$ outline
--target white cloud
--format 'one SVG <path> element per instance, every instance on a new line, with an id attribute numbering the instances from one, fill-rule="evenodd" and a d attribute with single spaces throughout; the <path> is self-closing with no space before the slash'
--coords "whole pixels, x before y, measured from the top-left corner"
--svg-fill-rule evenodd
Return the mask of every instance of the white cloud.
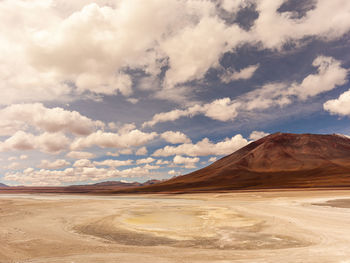
<path id="1" fill-rule="evenodd" d="M 146 147 L 144 146 L 140 148 L 134 153 L 137 155 L 147 155 L 148 151 Z"/>
<path id="2" fill-rule="evenodd" d="M 208 162 L 215 162 L 217 159 L 217 157 L 213 157 L 209 158 Z"/>
<path id="3" fill-rule="evenodd" d="M 158 123 L 163 122 L 174 121 L 182 117 L 191 117 L 197 115 L 202 114 L 210 118 L 215 120 L 226 121 L 233 120 L 237 115 L 237 108 L 241 105 L 237 102 L 233 101 L 229 98 L 221 98 L 223 99 L 218 99 L 206 104 L 200 105 L 199 104 L 195 105 L 183 110 L 176 109 L 171 111 L 155 114 L 151 120 L 143 123 L 143 127 L 152 126 Z"/>
<path id="4" fill-rule="evenodd" d="M 323 108 L 327 111 L 334 115 L 346 116 L 350 116 L 350 90 L 348 90 L 340 95 L 338 99 L 328 100 L 328 101 L 324 103 Z"/>
<path id="5" fill-rule="evenodd" d="M 158 159 L 156 162 L 157 165 L 166 165 L 170 163 L 170 162 L 166 160 Z"/>
<path id="6" fill-rule="evenodd" d="M 4 177 L 4 180 L 18 183 L 18 184 L 39 186 L 42 185 L 55 185 L 70 184 L 76 182 L 85 182 L 105 180 L 118 177 L 126 178 L 139 177 L 149 177 L 151 174 L 148 168 L 142 167 L 136 167 L 122 170 L 118 170 L 114 168 L 107 169 L 105 168 L 97 168 L 93 166 L 89 160 L 78 160 L 74 168 L 67 168 L 64 170 L 48 170 L 44 169 L 36 170 L 32 168 L 28 168 L 21 172 L 7 172 Z M 150 166 L 149 168 L 155 169 Z"/>
<path id="7" fill-rule="evenodd" d="M 200 159 L 197 157 L 193 158 L 189 157 L 185 157 L 178 155 L 176 155 L 173 159 L 173 163 L 177 165 L 179 164 L 183 164 L 185 168 L 196 168 L 196 164 Z"/>
<path id="8" fill-rule="evenodd" d="M 91 161 L 87 159 L 78 159 L 80 160 L 75 161 L 73 165 L 73 167 L 81 168 L 86 167 L 94 167 Z"/>
<path id="9" fill-rule="evenodd" d="M 291 12 L 285 12 L 281 13 L 277 11 L 284 2 L 284 0 L 257 0 L 257 12 L 259 12 L 259 16 L 255 23 L 251 34 L 254 40 L 261 42 L 265 48 L 282 48 L 283 45 L 289 41 L 296 41 L 301 40 L 307 36 L 315 36 L 327 40 L 332 40 L 337 38 L 348 32 L 350 28 L 350 23 L 347 14 L 350 10 L 350 2 L 346 0 L 337 0 L 329 1 L 319 0 L 315 2 L 315 8 L 307 12 L 306 16 L 301 19 L 295 18 Z"/>
<path id="10" fill-rule="evenodd" d="M 137 130 L 132 130 L 127 133 L 117 134 L 118 133 L 104 132 L 99 130 L 91 134 L 86 137 L 77 138 L 72 142 L 71 147 L 72 150 L 76 150 L 90 147 L 95 145 L 102 148 L 127 148 L 133 146 L 139 146 L 148 142 L 154 139 L 158 135 L 155 132 L 147 133 L 141 131 L 136 129 Z"/>
<path id="11" fill-rule="evenodd" d="M 239 0 L 235 1 L 229 0 L 222 0 L 220 4 L 221 7 L 228 12 L 235 13 L 239 10 L 239 9 L 248 7 L 254 3 L 254 1 L 250 0 Z"/>
<path id="12" fill-rule="evenodd" d="M 151 163 L 155 161 L 155 159 L 151 157 L 147 157 L 149 158 L 145 158 L 136 160 L 136 164 L 147 164 Z"/>
<path id="13" fill-rule="evenodd" d="M 27 155 L 22 154 L 22 156 L 21 154 L 19 158 L 20 160 L 24 160 L 28 159 L 28 155 Z"/>
<path id="14" fill-rule="evenodd" d="M 64 134 L 60 133 L 44 133 L 37 136 L 22 131 L 18 131 L 12 136 L 0 143 L 0 151 L 27 150 L 38 150 L 47 153 L 58 153 L 63 150 L 67 149 L 70 141 Z"/>
<path id="15" fill-rule="evenodd" d="M 162 132 L 161 136 L 164 140 L 168 142 L 173 144 L 184 143 L 190 143 L 191 141 L 184 133 L 177 131 L 176 132 L 172 131 L 167 131 L 163 133 Z"/>
<path id="16" fill-rule="evenodd" d="M 195 144 L 189 143 L 182 144 L 178 146 L 165 146 L 164 148 L 156 150 L 153 154 L 153 156 L 164 156 L 181 155 L 196 156 L 219 155 L 225 155 L 230 154 L 244 146 L 248 144 L 248 141 L 239 134 L 231 138 L 227 138 L 220 142 L 216 143 L 211 142 L 207 137 Z"/>
<path id="17" fill-rule="evenodd" d="M 14 162 L 10 163 L 8 166 L 4 167 L 9 170 L 17 170 L 21 167 L 20 163 L 16 162 Z"/>
<path id="18" fill-rule="evenodd" d="M 71 164 L 67 161 L 63 159 L 58 159 L 54 161 L 44 160 L 42 160 L 39 165 L 37 165 L 38 168 L 47 169 L 57 169 L 65 167 Z"/>
<path id="19" fill-rule="evenodd" d="M 249 139 L 255 141 L 260 139 L 270 134 L 268 133 L 266 133 L 262 131 L 254 131 L 250 134 Z"/>
<path id="20" fill-rule="evenodd" d="M 48 108 L 40 103 L 36 103 L 32 104 L 21 104 L 11 105 L 0 110 L 0 117 L 1 119 L 20 127 L 25 127 L 26 125 L 30 125 L 34 127 L 51 133 L 64 131 L 65 132 L 70 132 L 77 135 L 87 135 L 93 132 L 98 127 L 102 127 L 105 125 L 100 121 L 94 121 L 82 115 L 76 111 L 68 111 L 58 107 L 54 108 Z"/>
<path id="21" fill-rule="evenodd" d="M 250 79 L 258 68 L 259 66 L 259 64 L 255 64 L 257 65 L 252 65 L 242 69 L 239 72 L 230 70 L 232 69 L 227 69 L 225 73 L 220 76 L 221 81 L 225 83 L 230 83 L 231 81 L 243 79 L 246 80 L 246 79 Z"/>
<path id="22" fill-rule="evenodd" d="M 317 73 L 306 76 L 301 83 L 293 82 L 295 83 L 270 83 L 263 86 L 262 88 L 254 90 L 244 95 L 237 99 L 244 106 L 244 110 L 252 111 L 253 110 L 261 110 L 276 106 L 283 107 L 290 104 L 296 99 L 303 100 L 331 90 L 348 82 L 347 75 L 348 70 L 341 67 L 340 62 L 331 57 L 319 56 L 314 60 L 312 65 L 318 69 Z"/>
<path id="23" fill-rule="evenodd" d="M 311 74 L 303 79 L 302 83 L 298 84 L 293 84 L 291 89 L 288 91 L 293 95 L 297 95 L 300 99 L 304 100 L 311 96 L 315 96 L 319 94 L 333 89 L 337 86 L 345 85 L 348 82 L 347 77 L 348 70 L 341 67 L 341 62 L 331 57 L 319 56 L 313 61 L 313 66 L 318 68 L 317 74 Z"/>
<path id="24" fill-rule="evenodd" d="M 175 170 L 172 170 L 168 171 L 169 176 L 170 175 L 174 175 L 172 176 L 177 175 L 180 173 L 175 171 Z"/>
<path id="25" fill-rule="evenodd" d="M 133 164 L 134 163 L 133 160 L 114 160 L 108 159 L 110 160 L 106 160 L 97 162 L 98 161 L 96 161 L 92 163 L 96 166 L 106 166 L 113 167 L 128 166 Z"/>
<path id="26" fill-rule="evenodd" d="M 76 151 L 72 151 L 68 153 L 67 152 L 66 157 L 74 159 L 91 159 L 95 157 L 96 157 L 96 155 L 90 152 Z"/>
<path id="27" fill-rule="evenodd" d="M 141 0 L 99 1 L 32 1 L 13 0 L 0 2 L 0 22 L 3 26 L 0 30 L 0 53 L 4 54 L 0 60 L 0 88 L 2 92 L 0 104 L 7 105 L 18 103 L 38 101 L 68 101 L 101 94 L 108 95 L 120 93 L 125 96 L 129 96 L 133 93 L 131 76 L 126 73 L 127 68 L 144 70 L 152 78 L 159 75 L 162 68 L 167 67 L 162 90 L 155 95 L 172 100 L 167 94 L 173 93 L 175 99 L 192 92 L 190 88 L 185 88 L 176 92 L 176 88 L 189 81 L 202 79 L 210 68 L 218 67 L 220 58 L 227 51 L 234 52 L 236 47 L 244 43 L 272 49 L 281 49 L 283 44 L 304 39 L 309 36 L 329 40 L 336 39 L 350 31 L 350 23 L 348 16 L 350 5 L 348 0 L 316 1 L 314 9 L 307 12 L 305 17 L 298 19 L 290 12 L 281 13 L 277 11 L 285 0 L 232 1 L 224 0 L 216 2 L 210 1 L 183 1 L 169 0 L 165 1 L 151 0 L 146 2 Z M 233 13 L 256 2 L 258 17 L 250 31 L 244 31 L 236 24 L 227 24 L 219 15 L 219 6 L 229 12 Z M 234 78 L 247 78 L 251 72 L 241 71 Z"/>

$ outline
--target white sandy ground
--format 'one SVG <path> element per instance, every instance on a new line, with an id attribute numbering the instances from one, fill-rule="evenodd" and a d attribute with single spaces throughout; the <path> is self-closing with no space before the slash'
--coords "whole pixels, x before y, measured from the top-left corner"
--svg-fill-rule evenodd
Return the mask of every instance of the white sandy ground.
<path id="1" fill-rule="evenodd" d="M 350 208 L 314 205 L 335 199 L 349 199 L 345 204 L 350 204 L 350 191 L 341 190 L 337 191 L 312 191 L 254 192 L 223 194 L 171 195 L 153 196 L 128 196 L 124 197 L 106 196 L 18 195 L 0 195 L 0 263 L 77 263 L 122 262 L 152 263 L 163 262 L 211 262 L 218 263 L 241 262 L 291 262 L 295 263 L 322 262 L 350 263 Z"/>

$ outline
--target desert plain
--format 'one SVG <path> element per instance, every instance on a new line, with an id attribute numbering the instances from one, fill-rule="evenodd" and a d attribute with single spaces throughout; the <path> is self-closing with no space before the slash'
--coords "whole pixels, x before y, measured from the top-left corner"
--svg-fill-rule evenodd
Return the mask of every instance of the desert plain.
<path id="1" fill-rule="evenodd" d="M 0 195 L 0 263 L 63 263 L 136 262 L 140 263 L 201 262 L 226 263 L 233 262 L 327 262 L 346 263 L 350 262 L 350 190 L 297 190 L 279 191 L 251 191 L 231 193 L 216 193 L 173 195 L 138 195 L 116 196 L 29 194 Z"/>

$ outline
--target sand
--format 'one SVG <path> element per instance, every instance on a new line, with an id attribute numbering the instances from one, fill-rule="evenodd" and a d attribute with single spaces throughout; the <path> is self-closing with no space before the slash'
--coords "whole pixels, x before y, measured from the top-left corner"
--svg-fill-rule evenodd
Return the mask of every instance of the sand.
<path id="1" fill-rule="evenodd" d="M 156 262 L 213 262 L 217 263 L 240 262 L 325 262 L 350 263 L 350 191 L 340 190 L 330 191 L 289 191 L 253 192 L 221 194 L 169 195 L 125 196 L 40 195 L 0 195 L 0 263 L 14 262 L 23 263 L 72 262 L 76 263 L 101 262 L 135 262 L 139 263 Z"/>

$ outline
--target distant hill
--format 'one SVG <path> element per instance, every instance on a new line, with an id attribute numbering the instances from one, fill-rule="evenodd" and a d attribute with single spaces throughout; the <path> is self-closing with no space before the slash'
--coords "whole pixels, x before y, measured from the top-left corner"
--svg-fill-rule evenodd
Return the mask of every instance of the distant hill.
<path id="1" fill-rule="evenodd" d="M 132 189 L 136 192 L 190 192 L 213 191 L 231 190 L 240 189 L 260 189 L 326 187 L 350 187 L 350 139 L 344 136 L 336 135 L 297 134 L 279 133 L 275 133 L 252 143 L 204 168 L 183 176 L 179 176 L 173 179 L 153 185 Z"/>
<path id="2" fill-rule="evenodd" d="M 10 187 L 2 183 L 0 183 L 0 187 Z"/>

